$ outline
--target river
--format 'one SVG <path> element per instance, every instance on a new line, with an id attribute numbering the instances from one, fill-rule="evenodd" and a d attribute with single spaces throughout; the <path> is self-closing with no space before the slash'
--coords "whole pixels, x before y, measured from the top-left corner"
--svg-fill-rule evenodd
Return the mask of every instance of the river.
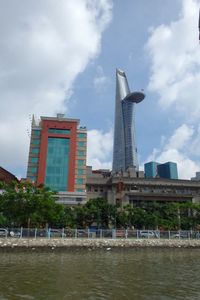
<path id="1" fill-rule="evenodd" d="M 196 249 L 156 249 L 149 248 L 143 249 L 107 250 L 70 250 L 51 253 L 50 251 L 33 253 L 22 252 L 14 253 L 0 253 L 0 300 L 62 300 L 66 299 L 77 300 L 121 300 L 125 299 L 148 300 L 170 300 L 178 299 L 191 300 L 200 299 L 200 250 Z"/>

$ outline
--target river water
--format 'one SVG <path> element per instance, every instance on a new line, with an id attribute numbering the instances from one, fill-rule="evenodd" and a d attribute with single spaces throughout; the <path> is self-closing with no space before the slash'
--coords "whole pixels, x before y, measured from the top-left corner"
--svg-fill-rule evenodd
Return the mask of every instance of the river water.
<path id="1" fill-rule="evenodd" d="M 157 249 L 147 248 L 145 249 L 103 250 L 97 250 L 93 251 L 87 250 L 70 250 L 52 253 L 48 251 L 44 252 L 30 253 L 25 252 L 15 253 L 0 253 L 0 300 L 60 300 L 64 299 L 79 300 L 105 300 L 109 299 L 114 300 L 133 299 L 140 300 L 152 300 L 156 299 L 160 300 L 189 299 L 193 300 L 200 299 L 200 250 L 196 249 Z"/>

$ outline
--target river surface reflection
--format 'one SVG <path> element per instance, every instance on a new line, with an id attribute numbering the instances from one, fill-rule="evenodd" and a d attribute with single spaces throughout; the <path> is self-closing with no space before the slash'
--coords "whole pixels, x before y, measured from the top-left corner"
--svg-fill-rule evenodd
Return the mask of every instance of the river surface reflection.
<path id="1" fill-rule="evenodd" d="M 63 251 L 54 253 L 47 252 L 33 253 L 0 253 L 0 300 L 21 300 L 25 299 L 32 300 L 60 300 L 64 299 L 81 300 L 104 300 L 108 299 L 115 300 L 130 299 L 143 300 L 152 300 L 157 299 L 162 300 L 181 299 L 190 300 L 200 299 L 200 250 L 196 249 L 152 249 L 147 249 L 101 250 L 90 251 L 86 250 Z"/>

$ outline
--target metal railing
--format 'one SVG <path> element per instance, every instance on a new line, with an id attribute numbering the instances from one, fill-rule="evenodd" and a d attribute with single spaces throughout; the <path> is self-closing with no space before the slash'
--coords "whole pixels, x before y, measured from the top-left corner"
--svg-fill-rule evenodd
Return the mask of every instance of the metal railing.
<path id="1" fill-rule="evenodd" d="M 119 229 L 95 229 L 91 228 L 85 229 L 64 229 L 66 228 L 58 229 L 50 228 L 46 229 L 36 228 L 0 228 L 0 238 L 49 238 L 47 239 L 54 238 L 85 238 L 92 239 L 96 238 L 111 239 L 129 239 L 127 238 L 134 239 L 200 239 L 200 231 L 186 231 L 182 230 L 176 231 L 149 230 L 141 230 Z"/>

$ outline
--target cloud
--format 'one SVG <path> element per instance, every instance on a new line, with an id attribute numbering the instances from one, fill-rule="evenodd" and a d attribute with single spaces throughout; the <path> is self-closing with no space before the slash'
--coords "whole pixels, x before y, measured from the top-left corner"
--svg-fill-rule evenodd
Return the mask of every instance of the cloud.
<path id="1" fill-rule="evenodd" d="M 190 144 L 190 153 L 195 156 L 197 156 L 197 158 L 199 158 L 200 152 L 200 126 L 197 126 L 197 127 L 196 131 L 195 136 Z"/>
<path id="2" fill-rule="evenodd" d="M 111 131 L 105 133 L 101 131 L 97 130 L 90 130 L 88 131 L 88 135 L 87 152 L 88 150 L 87 157 L 87 165 L 93 166 L 93 169 L 111 169 L 111 161 L 113 145 L 113 130 L 109 130 Z"/>
<path id="3" fill-rule="evenodd" d="M 28 122 L 28 115 L 33 113 L 37 115 L 53 115 L 54 113 L 67 110 L 66 104 L 73 90 L 73 83 L 79 73 L 83 72 L 86 67 L 91 60 L 96 58 L 100 51 L 101 45 L 101 37 L 103 32 L 111 20 L 112 14 L 112 5 L 111 0 L 75 0 L 77 1 L 63 0 L 56 1 L 50 0 L 37 1 L 33 0 L 22 0 L 19 2 L 8 0 L 0 3 L 0 97 L 1 101 L 0 120 L 1 160 L 0 165 L 14 168 L 20 165 L 25 167 L 28 154 L 29 142 L 26 133 L 26 129 L 31 126 Z"/>
<path id="4" fill-rule="evenodd" d="M 200 115 L 200 83 L 200 60 L 198 38 L 198 26 L 197 26 L 200 2 L 196 0 L 183 0 L 182 10 L 177 21 L 172 22 L 168 25 L 163 24 L 156 28 L 151 29 L 150 37 L 146 46 L 151 62 L 151 72 L 149 85 L 148 87 L 149 91 L 157 92 L 159 96 L 159 103 L 163 110 L 172 108 L 179 113 L 187 120 L 191 119 L 194 121 L 198 119 Z"/>
<path id="5" fill-rule="evenodd" d="M 160 163 L 164 163 L 170 161 L 177 163 L 179 178 L 182 179 L 189 179 L 194 176 L 196 171 L 200 170 L 200 163 L 195 161 L 195 160 L 190 158 L 191 151 L 191 147 L 195 148 L 195 144 L 197 134 L 197 130 L 194 130 L 193 126 L 189 126 L 184 124 L 177 128 L 174 132 L 170 138 L 164 140 L 166 141 L 160 145 L 162 146 L 153 149 L 152 154 L 147 158 L 146 162 L 152 161 L 156 161 Z M 198 145 L 200 151 L 200 142 Z"/>
<path id="6" fill-rule="evenodd" d="M 174 133 L 170 138 L 168 143 L 166 147 L 168 148 L 166 149 L 172 149 L 174 148 L 178 150 L 182 150 L 184 147 L 188 145 L 188 143 L 193 135 L 194 131 L 193 127 L 190 127 L 185 124 L 183 124 L 178 128 L 176 129 Z"/>
<path id="7" fill-rule="evenodd" d="M 192 176 L 193 178 L 196 172 L 196 171 L 200 169 L 200 164 L 198 164 L 187 156 L 187 153 L 184 153 L 179 150 L 175 149 L 167 149 L 169 150 L 165 150 L 157 157 L 157 161 L 162 163 L 170 161 L 176 162 L 177 163 L 178 171 L 178 175 L 180 179 L 191 179 Z"/>
<path id="8" fill-rule="evenodd" d="M 200 150 L 200 129 L 198 124 L 200 116 L 200 61 L 198 35 L 198 18 L 200 1 L 195 0 L 182 0 L 182 8 L 177 20 L 167 25 L 163 24 L 155 28 L 150 28 L 150 36 L 146 45 L 146 49 L 149 56 L 151 65 L 150 70 L 150 78 L 148 88 L 149 92 L 154 92 L 158 94 L 158 103 L 161 109 L 167 111 L 171 119 L 174 118 L 174 133 L 170 136 L 165 136 L 160 145 L 153 150 L 146 161 L 153 160 L 160 162 L 172 161 L 177 162 L 179 174 L 179 178 L 186 179 L 193 177 L 196 171 L 200 170 L 199 156 Z M 179 117 L 179 124 L 178 126 L 176 118 Z"/>
<path id="9" fill-rule="evenodd" d="M 110 81 L 109 78 L 104 75 L 103 67 L 99 66 L 97 68 L 97 73 L 94 79 L 94 86 L 97 92 L 102 93 L 102 90 L 105 90 L 106 86 L 108 85 Z"/>

